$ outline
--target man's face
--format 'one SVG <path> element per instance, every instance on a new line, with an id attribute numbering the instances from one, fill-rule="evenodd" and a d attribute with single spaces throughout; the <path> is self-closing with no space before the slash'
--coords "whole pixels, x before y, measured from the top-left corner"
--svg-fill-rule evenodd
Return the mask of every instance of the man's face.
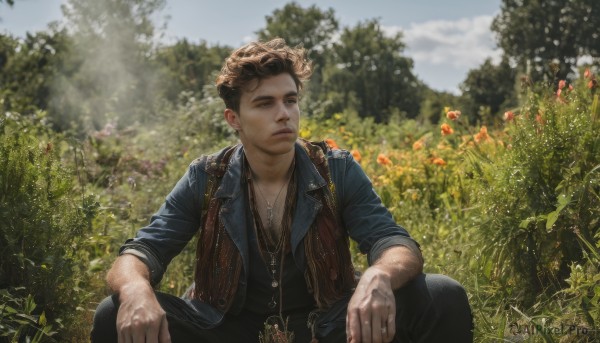
<path id="1" fill-rule="evenodd" d="M 239 114 L 229 109 L 225 111 L 226 118 L 231 126 L 238 131 L 240 140 L 248 152 L 258 151 L 272 155 L 286 154 L 292 150 L 298 135 L 299 120 L 298 91 L 293 79 L 287 72 L 260 81 L 256 80 L 250 82 L 242 92 L 240 100 Z"/>

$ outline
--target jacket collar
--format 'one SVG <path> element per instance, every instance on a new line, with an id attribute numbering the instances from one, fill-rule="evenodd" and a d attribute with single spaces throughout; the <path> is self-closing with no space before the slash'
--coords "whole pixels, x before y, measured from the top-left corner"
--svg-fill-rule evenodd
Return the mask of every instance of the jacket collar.
<path id="1" fill-rule="evenodd" d="M 295 150 L 296 168 L 298 187 L 298 193 L 303 194 L 314 191 L 326 185 L 326 182 L 319 173 L 309 157 L 308 152 L 307 142 L 299 139 L 295 144 Z M 241 196 L 246 183 L 242 178 L 242 174 L 244 169 L 244 150 L 242 145 L 238 144 L 231 156 L 227 170 L 223 177 L 220 185 L 215 193 L 215 197 L 220 198 L 228 198 L 232 200 Z M 325 155 L 320 162 L 324 163 Z"/>

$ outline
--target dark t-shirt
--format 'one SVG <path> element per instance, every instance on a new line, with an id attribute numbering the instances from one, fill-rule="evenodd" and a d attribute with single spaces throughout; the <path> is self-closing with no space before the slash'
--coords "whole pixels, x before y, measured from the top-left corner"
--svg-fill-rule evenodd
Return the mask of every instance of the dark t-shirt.
<path id="1" fill-rule="evenodd" d="M 291 252 L 287 253 L 284 262 L 283 273 L 280 287 L 274 288 L 271 286 L 272 280 L 271 274 L 259 250 L 252 211 L 250 210 L 248 193 L 246 192 L 245 202 L 246 200 L 249 255 L 250 263 L 249 268 L 248 285 L 244 309 L 259 314 L 274 314 L 279 313 L 280 305 L 282 303 L 282 313 L 295 312 L 299 310 L 305 310 L 309 312 L 315 308 L 315 302 L 313 296 L 308 291 L 303 271 L 299 269 L 295 263 Z M 269 303 L 274 299 L 277 306 L 269 307 Z"/>

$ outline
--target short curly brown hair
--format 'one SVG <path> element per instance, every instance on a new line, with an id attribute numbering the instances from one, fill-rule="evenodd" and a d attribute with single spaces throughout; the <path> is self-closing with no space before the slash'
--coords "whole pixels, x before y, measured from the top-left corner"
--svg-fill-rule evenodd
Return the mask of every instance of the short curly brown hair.
<path id="1" fill-rule="evenodd" d="M 299 47 L 288 47 L 282 38 L 277 38 L 267 42 L 253 42 L 243 46 L 233 52 L 226 60 L 216 80 L 216 84 L 219 95 L 225 103 L 226 107 L 239 113 L 240 98 L 244 87 L 254 79 L 260 80 L 283 73 L 289 73 L 293 79 L 299 91 L 302 89 L 303 83 L 309 79 L 312 73 L 312 63 L 307 57 L 305 48 Z"/>

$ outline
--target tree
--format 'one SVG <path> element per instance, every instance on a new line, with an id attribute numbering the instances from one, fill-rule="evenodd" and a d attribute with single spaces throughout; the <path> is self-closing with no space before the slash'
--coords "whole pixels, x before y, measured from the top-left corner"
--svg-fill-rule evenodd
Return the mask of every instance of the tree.
<path id="1" fill-rule="evenodd" d="M 205 85 L 214 83 L 214 79 L 213 74 L 220 69 L 224 59 L 230 54 L 232 48 L 225 46 L 214 46 L 210 47 L 203 41 L 198 44 L 193 44 L 184 39 L 170 46 L 164 47 L 159 50 L 157 54 L 157 61 L 163 69 L 163 75 L 161 85 L 167 99 L 172 102 L 177 101 L 181 92 L 186 91 L 190 91 L 197 96 L 201 96 Z"/>
<path id="2" fill-rule="evenodd" d="M 596 0 L 503 0 L 500 13 L 493 21 L 492 28 L 498 35 L 498 43 L 508 56 L 515 59 L 521 67 L 536 79 L 544 77 L 551 80 L 556 76 L 559 79 L 565 79 L 580 56 L 591 55 L 597 63 L 600 56 L 600 41 L 598 31 L 600 24 L 600 3 Z M 550 63 L 555 60 L 558 64 Z"/>
<path id="3" fill-rule="evenodd" d="M 324 71 L 323 100 L 330 100 L 329 111 L 341 111 L 356 105 L 356 109 L 361 117 L 373 116 L 378 123 L 386 121 L 393 109 L 398 109 L 410 118 L 416 117 L 419 111 L 422 85 L 412 72 L 413 64 L 411 59 L 402 55 L 405 46 L 402 40 L 402 34 L 398 33 L 391 37 L 386 36 L 382 30 L 378 20 L 374 19 L 357 24 L 354 28 L 345 28 L 341 34 L 339 41 L 334 43 L 331 56 Z"/>
<path id="4" fill-rule="evenodd" d="M 256 32 L 259 39 L 264 40 L 280 37 L 285 39 L 287 43 L 293 46 L 300 44 L 310 52 L 317 52 L 322 51 L 330 44 L 332 35 L 338 30 L 338 22 L 334 15 L 334 10 L 331 8 L 326 11 L 321 10 L 315 4 L 307 8 L 303 8 L 295 2 L 287 3 L 282 9 L 276 9 L 270 16 L 266 16 L 267 24 L 265 28 Z"/>
<path id="5" fill-rule="evenodd" d="M 484 118 L 488 112 L 492 116 L 497 115 L 502 109 L 506 109 L 517 105 L 515 90 L 515 86 L 516 70 L 510 66 L 508 59 L 505 56 L 500 63 L 496 67 L 489 58 L 478 68 L 470 71 L 460 87 L 463 94 L 461 98 L 461 107 L 463 111 L 469 118 L 471 123 L 492 118 Z"/>
<path id="6" fill-rule="evenodd" d="M 25 114 L 30 114 L 40 109 L 44 110 L 48 108 L 52 95 L 53 79 L 64 62 L 64 58 L 70 45 L 70 40 L 65 30 L 59 30 L 52 24 L 49 30 L 35 33 L 36 34 L 27 33 L 25 38 L 21 41 L 5 36 L 0 35 L 0 96 L 1 102 L 0 109 L 7 111 L 13 111 Z"/>

